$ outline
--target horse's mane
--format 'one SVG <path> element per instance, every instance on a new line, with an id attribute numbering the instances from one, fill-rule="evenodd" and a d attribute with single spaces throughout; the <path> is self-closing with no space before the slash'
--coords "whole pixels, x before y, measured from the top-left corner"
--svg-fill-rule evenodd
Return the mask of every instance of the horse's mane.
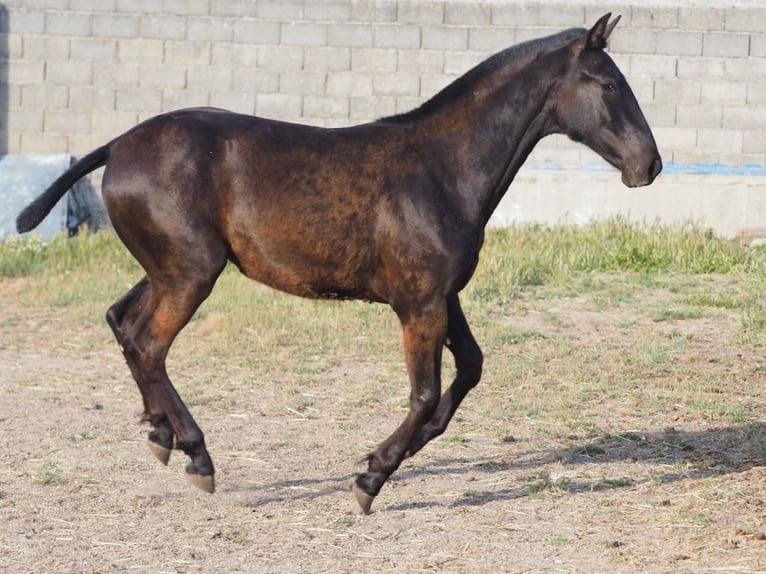
<path id="1" fill-rule="evenodd" d="M 458 99 L 473 87 L 476 81 L 509 64 L 527 59 L 529 60 L 557 49 L 567 44 L 588 31 L 582 28 L 573 28 L 551 35 L 520 43 L 499 52 L 488 58 L 448 85 L 434 96 L 415 109 L 399 114 L 382 118 L 377 122 L 386 123 L 410 123 L 429 115 L 433 111 L 452 101 Z"/>

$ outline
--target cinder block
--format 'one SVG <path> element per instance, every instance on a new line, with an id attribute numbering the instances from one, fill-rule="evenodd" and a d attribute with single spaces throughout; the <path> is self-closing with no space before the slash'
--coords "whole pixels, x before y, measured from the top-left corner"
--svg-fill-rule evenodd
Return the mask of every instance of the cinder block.
<path id="1" fill-rule="evenodd" d="M 468 51 L 445 51 L 444 71 L 445 75 L 460 76 L 481 62 L 484 58 L 484 54 Z"/>
<path id="2" fill-rule="evenodd" d="M 398 22 L 406 23 L 429 24 L 440 24 L 444 22 L 445 14 L 444 1 L 418 0 L 400 0 L 398 4 Z"/>
<path id="3" fill-rule="evenodd" d="M 397 0 L 353 0 L 351 3 L 351 12 L 349 20 L 359 22 L 395 22 L 397 19 Z"/>
<path id="4" fill-rule="evenodd" d="M 210 95 L 209 91 L 203 91 L 187 89 L 176 90 L 174 89 L 164 89 L 161 95 L 161 111 L 164 112 L 191 107 L 210 106 Z M 149 115 L 152 115 L 157 112 L 153 112 Z"/>
<path id="5" fill-rule="evenodd" d="M 257 16 L 257 2 L 250 0 L 251 1 L 226 2 L 216 1 L 210 2 L 210 15 L 214 16 L 223 17 L 248 18 L 253 18 Z"/>
<path id="6" fill-rule="evenodd" d="M 688 149 L 696 147 L 697 129 L 693 128 L 665 127 L 652 127 L 652 131 L 654 135 L 661 154 L 665 153 L 665 150 L 676 149 Z"/>
<path id="7" fill-rule="evenodd" d="M 766 78 L 766 58 L 721 58 L 726 79 L 734 81 L 743 81 L 750 82 L 754 79 Z"/>
<path id="8" fill-rule="evenodd" d="M 164 61 L 169 64 L 196 66 L 204 66 L 210 64 L 211 50 L 211 46 L 209 42 L 178 41 L 165 41 L 165 54 Z"/>
<path id="9" fill-rule="evenodd" d="M 164 57 L 164 41 L 157 39 L 125 39 L 117 41 L 117 57 L 120 62 L 138 62 L 144 64 L 160 63 Z"/>
<path id="10" fill-rule="evenodd" d="M 312 21 L 321 21 L 338 22 L 349 21 L 351 14 L 351 3 L 347 0 L 323 0 L 319 1 L 310 1 L 305 3 L 303 10 L 303 18 Z"/>
<path id="11" fill-rule="evenodd" d="M 57 61 L 64 61 L 69 59 L 70 51 L 70 38 L 53 36 L 36 36 L 24 35 L 22 38 L 22 52 L 24 61 L 40 61 L 44 62 Z"/>
<path id="12" fill-rule="evenodd" d="M 703 44 L 703 34 L 698 32 L 691 32 L 671 30 L 666 30 L 656 33 L 656 53 L 661 54 L 676 55 L 697 56 L 702 54 Z"/>
<path id="13" fill-rule="evenodd" d="M 70 57 L 74 60 L 105 61 L 109 61 L 114 60 L 117 54 L 117 41 L 110 39 L 76 38 L 72 38 L 70 44 Z"/>
<path id="14" fill-rule="evenodd" d="M 400 24 L 395 25 L 376 25 L 374 28 L 374 46 L 381 48 L 419 48 L 421 45 L 421 29 L 418 25 Z"/>
<path id="15" fill-rule="evenodd" d="M 16 102 L 27 110 L 36 109 L 44 110 L 57 109 L 66 109 L 69 105 L 69 87 L 58 85 L 56 86 L 39 83 L 18 85 L 20 101 Z"/>
<path id="16" fill-rule="evenodd" d="M 167 14 L 152 14 L 141 16 L 139 27 L 141 39 L 152 38 L 174 40 L 181 40 L 186 38 L 186 18 L 180 16 Z"/>
<path id="17" fill-rule="evenodd" d="M 703 35 L 703 56 L 715 56 L 731 58 L 740 58 L 747 57 L 749 53 L 749 35 L 743 34 L 717 33 L 709 33 Z"/>
<path id="18" fill-rule="evenodd" d="M 424 98 L 429 99 L 435 95 L 459 77 L 459 75 L 451 74 L 430 75 L 425 74 L 421 76 L 420 87 L 420 91 L 419 95 Z"/>
<path id="19" fill-rule="evenodd" d="M 134 112 L 112 110 L 110 111 L 103 111 L 95 110 L 91 112 L 91 123 L 93 127 L 94 135 L 102 134 L 107 137 L 103 139 L 109 139 L 115 135 L 123 133 L 133 127 L 137 124 L 138 114 Z"/>
<path id="20" fill-rule="evenodd" d="M 67 85 L 88 85 L 92 84 L 93 78 L 93 65 L 89 62 L 82 62 L 69 61 L 65 62 L 49 62 L 45 68 L 45 83 Z"/>
<path id="21" fill-rule="evenodd" d="M 7 63 L 7 81 L 11 84 L 38 84 L 44 82 L 46 65 L 42 62 L 18 60 L 14 60 Z M 54 62 L 48 65 L 55 65 Z"/>
<path id="22" fill-rule="evenodd" d="M 351 50 L 348 48 L 326 47 L 320 47 L 305 51 L 305 69 L 310 70 L 341 71 L 350 69 L 351 61 Z"/>
<path id="23" fill-rule="evenodd" d="M 234 41 L 238 43 L 251 44 L 263 44 L 268 45 L 279 44 L 280 40 L 280 22 L 243 19 L 245 20 L 237 20 L 234 24 Z"/>
<path id="24" fill-rule="evenodd" d="M 232 69 L 227 66 L 207 66 L 203 67 L 191 67 L 186 70 L 186 87 L 193 90 L 200 91 L 209 91 L 213 88 L 218 91 L 229 91 L 232 86 Z"/>
<path id="25" fill-rule="evenodd" d="M 753 82 L 748 84 L 747 103 L 750 104 L 758 104 L 762 105 L 766 104 L 766 81 L 762 81 L 760 82 Z"/>
<path id="26" fill-rule="evenodd" d="M 331 118 L 340 119 L 349 117 L 349 106 L 347 98 L 343 98 L 328 96 L 304 96 L 303 101 L 303 116 L 307 118 Z"/>
<path id="27" fill-rule="evenodd" d="M 766 32 L 766 7 L 761 3 L 755 3 L 751 6 L 733 7 L 725 9 L 725 29 L 730 32 Z"/>
<path id="28" fill-rule="evenodd" d="M 677 77 L 683 81 L 694 80 L 704 81 L 711 79 L 722 79 L 726 78 L 723 59 L 719 58 L 703 57 L 695 57 L 693 58 L 679 58 L 677 64 Z"/>
<path id="29" fill-rule="evenodd" d="M 677 107 L 673 104 L 669 104 L 646 102 L 640 106 L 650 126 L 655 127 L 672 127 L 676 125 L 677 121 Z"/>
<path id="30" fill-rule="evenodd" d="M 678 106 L 677 113 L 677 126 L 685 128 L 720 128 L 722 125 L 722 107 L 718 105 L 685 105 L 683 106 Z"/>
<path id="31" fill-rule="evenodd" d="M 445 62 L 444 51 L 438 50 L 398 50 L 398 71 L 417 74 L 438 73 L 443 73 Z"/>
<path id="32" fill-rule="evenodd" d="M 405 96 L 418 96 L 420 83 L 419 75 L 404 73 L 398 73 L 394 74 L 376 74 L 373 79 L 373 89 L 375 95 L 390 96 L 396 97 Z"/>
<path id="33" fill-rule="evenodd" d="M 169 88 L 180 89 L 187 87 L 186 68 L 174 65 L 162 64 L 147 64 L 139 66 L 139 86 L 147 88 Z"/>
<path id="34" fill-rule="evenodd" d="M 166 13 L 187 16 L 204 16 L 209 14 L 210 10 L 209 4 L 214 3 L 207 0 L 162 0 L 162 11 Z"/>
<path id="35" fill-rule="evenodd" d="M 256 96 L 252 93 L 228 92 L 217 92 L 213 91 L 210 95 L 209 105 L 243 114 L 252 115 L 255 111 L 255 104 Z"/>
<path id="36" fill-rule="evenodd" d="M 304 51 L 302 47 L 294 46 L 263 46 L 259 48 L 258 57 L 258 64 L 259 68 L 276 70 L 280 71 L 285 70 L 297 70 L 303 68 L 303 61 Z"/>
<path id="37" fill-rule="evenodd" d="M 79 36 L 89 36 L 92 32 L 92 16 L 86 13 L 68 12 L 45 12 L 45 33 L 52 35 Z M 14 23 L 12 17 L 11 24 Z"/>
<path id="38" fill-rule="evenodd" d="M 746 103 L 747 95 L 747 84 L 744 82 L 731 82 L 716 80 L 701 83 L 701 103 L 713 103 L 728 104 L 737 103 L 742 104 Z"/>
<path id="39" fill-rule="evenodd" d="M 427 26 L 422 28 L 422 48 L 427 49 L 458 50 L 468 49 L 468 29 L 463 27 L 447 26 Z"/>
<path id="40" fill-rule="evenodd" d="M 631 54 L 629 57 L 629 72 L 623 66 L 623 72 L 630 76 L 631 80 L 634 82 L 645 79 L 649 79 L 653 80 L 675 78 L 677 74 L 676 70 L 678 58 L 666 55 L 655 55 Z"/>
<path id="41" fill-rule="evenodd" d="M 145 113 L 159 113 L 162 109 L 162 91 L 157 89 L 137 88 L 121 88 L 116 90 L 116 109 L 120 111 L 131 111 Z"/>
<path id="42" fill-rule="evenodd" d="M 289 94 L 256 94 L 256 112 L 258 116 L 288 121 L 292 121 L 302 116 L 302 109 L 303 101 L 302 96 Z"/>
<path id="43" fill-rule="evenodd" d="M 234 24 L 231 19 L 221 18 L 205 18 L 196 17 L 187 19 L 187 39 L 198 41 L 224 42 L 233 40 L 234 35 Z"/>
<path id="44" fill-rule="evenodd" d="M 112 37 L 121 38 L 136 37 L 139 35 L 140 23 L 140 19 L 138 15 L 129 15 L 107 14 L 109 15 L 94 14 L 92 24 L 94 36 L 103 37 Z"/>
<path id="45" fill-rule="evenodd" d="M 397 68 L 398 55 L 397 50 L 391 49 L 359 48 L 351 52 L 351 69 L 355 71 L 390 72 L 395 72 Z"/>
<path id="46" fill-rule="evenodd" d="M 723 119 L 722 126 L 726 129 L 745 131 L 750 130 L 766 130 L 766 108 L 751 106 L 732 106 L 728 105 L 723 108 Z"/>
<path id="47" fill-rule="evenodd" d="M 238 92 L 247 92 L 255 94 L 264 93 L 273 93 L 279 91 L 279 73 L 275 71 L 256 70 L 246 69 L 248 70 L 234 68 L 233 75 L 233 91 Z"/>
<path id="48" fill-rule="evenodd" d="M 680 30 L 705 32 L 720 31 L 724 30 L 725 18 L 725 10 L 706 4 L 695 6 L 685 6 L 679 8 L 679 26 Z"/>
<path id="49" fill-rule="evenodd" d="M 468 33 L 468 49 L 488 53 L 495 53 L 516 44 L 516 37 L 514 28 L 504 27 L 469 28 Z"/>
<path id="50" fill-rule="evenodd" d="M 15 34 L 41 34 L 45 32 L 46 21 L 45 14 L 41 11 L 18 11 L 14 10 L 9 13 L 9 29 L 12 29 Z"/>
<path id="51" fill-rule="evenodd" d="M 692 80 L 684 81 L 676 79 L 662 79 L 654 82 L 654 101 L 661 102 L 684 104 L 689 103 L 696 104 L 701 101 L 701 82 Z"/>
<path id="52" fill-rule="evenodd" d="M 83 111 L 63 110 L 50 110 L 44 112 L 44 125 L 43 132 L 51 134 L 60 134 L 67 135 L 75 133 L 80 134 L 89 134 L 91 130 L 91 126 L 90 122 L 91 118 L 90 112 Z"/>
<path id="53" fill-rule="evenodd" d="M 153 13 L 160 12 L 167 8 L 163 7 L 163 3 L 156 0 L 116 0 L 117 11 L 124 12 Z"/>
<path id="54" fill-rule="evenodd" d="M 107 66 L 99 65 L 95 66 L 93 74 L 93 86 L 103 86 L 115 88 L 122 87 L 137 87 L 139 78 L 139 65 L 135 62 L 124 62 L 117 66 Z"/>
<path id="55" fill-rule="evenodd" d="M 678 8 L 672 5 L 664 6 L 653 4 L 640 6 L 636 4 L 631 5 L 630 26 L 634 28 L 661 29 L 673 29 L 678 28 L 679 18 Z"/>
<path id="56" fill-rule="evenodd" d="M 283 44 L 305 46 L 322 46 L 327 44 L 328 30 L 327 25 L 321 23 L 307 22 L 299 22 L 292 21 L 281 23 L 281 31 L 280 42 Z"/>
<path id="57" fill-rule="evenodd" d="M 750 154 L 766 154 L 766 130 L 761 129 L 759 130 L 747 130 L 743 132 L 743 152 Z"/>
<path id="58" fill-rule="evenodd" d="M 757 34 L 755 35 L 751 35 L 750 40 L 750 56 L 755 57 L 766 58 L 766 34 Z"/>
<path id="59" fill-rule="evenodd" d="M 258 53 L 259 47 L 247 44 L 225 43 L 214 43 L 212 46 L 212 53 L 211 60 L 213 66 L 222 65 L 229 65 L 255 69 L 257 67 Z"/>
<path id="60" fill-rule="evenodd" d="M 101 86 L 72 86 L 69 90 L 68 108 L 71 110 L 92 112 L 94 110 L 114 110 L 115 106 L 115 92 L 113 88 Z"/>
<path id="61" fill-rule="evenodd" d="M 390 116 L 396 114 L 396 99 L 389 97 L 371 96 L 373 97 L 364 96 L 366 97 L 352 97 L 349 102 L 350 106 L 350 118 L 358 122 L 366 122 L 381 118 Z"/>
<path id="62" fill-rule="evenodd" d="M 43 129 L 43 109 L 22 109 L 8 115 L 7 122 L 8 133 L 40 133 Z"/>
<path id="63" fill-rule="evenodd" d="M 280 73 L 279 90 L 280 93 L 307 95 L 313 95 L 324 94 L 326 85 L 327 75 L 322 71 L 316 71 L 312 72 L 304 70 L 298 71 L 288 71 Z"/>
<path id="64" fill-rule="evenodd" d="M 426 101 L 426 98 L 415 96 L 400 96 L 395 98 L 396 104 L 396 114 L 401 114 L 409 112 L 418 108 Z"/>
<path id="65" fill-rule="evenodd" d="M 68 6 L 69 10 L 86 12 L 90 11 L 115 12 L 117 4 L 115 0 L 70 0 Z M 160 4 L 155 2 L 155 5 L 159 8 Z"/>
<path id="66" fill-rule="evenodd" d="M 36 154 L 59 153 L 63 151 L 68 151 L 68 138 L 63 135 L 25 132 L 20 134 L 20 145 L 18 153 L 25 154 Z"/>
<path id="67" fill-rule="evenodd" d="M 718 129 L 700 129 L 698 132 L 698 144 L 700 148 L 707 151 L 718 152 L 738 153 L 742 151 L 743 147 L 743 136 L 742 132 L 738 130 Z"/>
<path id="68" fill-rule="evenodd" d="M 491 22 L 491 9 L 490 5 L 482 3 L 466 3 L 460 2 L 456 3 L 447 1 L 444 6 L 445 13 L 444 20 L 445 24 L 471 26 L 488 26 Z"/>
<path id="69" fill-rule="evenodd" d="M 258 0 L 257 13 L 259 18 L 273 19 L 277 20 L 302 19 L 304 10 L 304 4 L 303 0 Z"/>
<path id="70" fill-rule="evenodd" d="M 374 44 L 374 30 L 372 26 L 363 24 L 337 24 L 328 28 L 328 45 L 340 47 L 372 47 Z"/>
<path id="71" fill-rule="evenodd" d="M 373 75 L 371 74 L 356 72 L 330 72 L 327 76 L 327 83 L 326 90 L 328 95 L 349 97 L 356 98 L 373 95 Z"/>

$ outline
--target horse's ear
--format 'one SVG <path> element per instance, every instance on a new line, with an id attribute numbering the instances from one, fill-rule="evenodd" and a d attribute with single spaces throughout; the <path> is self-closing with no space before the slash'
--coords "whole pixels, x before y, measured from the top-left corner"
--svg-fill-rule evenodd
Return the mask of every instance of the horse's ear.
<path id="1" fill-rule="evenodd" d="M 607 13 L 598 20 L 588 33 L 587 36 L 585 46 L 586 49 L 604 49 L 608 38 L 619 21 L 621 16 L 618 15 L 610 24 L 609 20 L 612 13 Z"/>

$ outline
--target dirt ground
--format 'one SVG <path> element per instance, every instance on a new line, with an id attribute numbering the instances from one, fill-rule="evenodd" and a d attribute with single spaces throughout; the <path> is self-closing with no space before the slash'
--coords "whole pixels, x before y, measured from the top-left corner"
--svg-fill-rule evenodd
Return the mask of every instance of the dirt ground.
<path id="1" fill-rule="evenodd" d="M 217 492 L 211 496 L 194 490 L 184 478 L 184 456 L 175 451 L 167 468 L 160 465 L 145 446 L 147 428 L 139 424 L 140 396 L 100 315 L 86 322 L 74 321 L 59 310 L 31 310 L 17 307 L 6 289 L 0 299 L 0 573 L 77 572 L 429 572 L 484 573 L 507 572 L 766 572 L 766 426 L 765 378 L 762 350 L 735 344 L 736 309 L 668 323 L 634 321 L 635 308 L 589 311 L 576 297 L 555 302 L 557 322 L 544 322 L 534 301 L 508 319 L 520 329 L 546 330 L 550 337 L 576 341 L 582 349 L 606 348 L 629 355 L 637 338 L 668 329 L 695 334 L 672 361 L 718 381 L 745 380 L 747 418 L 710 421 L 676 403 L 660 409 L 628 402 L 618 395 L 602 402 L 584 401 L 581 416 L 613 431 L 598 434 L 542 432 L 544 424 L 531 416 L 502 421 L 507 433 L 486 432 L 484 406 L 493 400 L 480 386 L 466 402 L 453 429 L 402 466 L 380 494 L 369 517 L 351 515 L 350 480 L 363 467 L 356 461 L 399 424 L 404 412 L 399 405 L 357 400 L 382 373 L 374 358 L 340 362 L 299 388 L 234 384 L 241 374 L 224 368 L 226 357 L 204 356 L 204 344 L 191 348 L 200 355 L 171 374 L 184 396 L 184 379 L 222 381 L 213 398 L 188 400 L 217 466 Z M 535 353 L 535 338 L 516 346 L 520 354 Z"/>

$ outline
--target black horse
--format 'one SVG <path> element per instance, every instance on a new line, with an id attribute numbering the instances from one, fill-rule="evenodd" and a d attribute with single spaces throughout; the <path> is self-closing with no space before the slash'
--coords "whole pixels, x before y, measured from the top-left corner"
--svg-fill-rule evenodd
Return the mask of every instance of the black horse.
<path id="1" fill-rule="evenodd" d="M 617 21 L 606 14 L 590 29 L 573 29 L 506 49 L 478 65 L 416 110 L 355 127 L 327 129 L 281 122 L 214 109 L 189 109 L 162 114 L 139 125 L 81 159 L 23 211 L 16 220 L 19 233 L 33 229 L 77 180 L 104 164 L 103 199 L 115 230 L 147 275 L 109 309 L 106 316 L 142 394 L 151 450 L 165 464 L 174 446 L 191 457 L 186 471 L 193 484 L 208 492 L 214 491 L 214 468 L 201 431 L 168 378 L 164 362 L 172 342 L 210 292 L 228 259 L 250 278 L 289 293 L 310 298 L 359 299 L 389 304 L 401 321 L 411 392 L 410 411 L 396 431 L 367 456 L 368 467 L 351 485 L 360 511 L 366 513 L 388 477 L 410 456 L 444 431 L 463 398 L 480 380 L 483 356 L 467 324 L 458 296 L 475 271 L 488 220 L 525 159 L 543 136 L 560 132 L 590 147 L 622 172 L 622 182 L 631 187 L 651 184 L 663 167 L 652 133 L 623 75 L 603 49 Z M 441 363 L 444 346 L 454 355 L 457 376 L 442 396 Z"/>

